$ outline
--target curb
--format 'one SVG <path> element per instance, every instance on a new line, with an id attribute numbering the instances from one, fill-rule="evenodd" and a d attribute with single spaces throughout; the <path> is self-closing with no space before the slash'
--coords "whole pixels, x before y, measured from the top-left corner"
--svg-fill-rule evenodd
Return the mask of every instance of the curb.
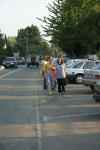
<path id="1" fill-rule="evenodd" d="M 1 71 L 6 68 L 4 66 L 0 66 L 0 71 Z"/>

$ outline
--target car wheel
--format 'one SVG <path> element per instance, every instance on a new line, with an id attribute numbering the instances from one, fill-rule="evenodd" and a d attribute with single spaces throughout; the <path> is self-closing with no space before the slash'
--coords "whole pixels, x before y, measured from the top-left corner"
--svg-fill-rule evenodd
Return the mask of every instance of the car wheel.
<path id="1" fill-rule="evenodd" d="M 98 100 L 96 99 L 93 101 L 98 102 Z"/>
<path id="2" fill-rule="evenodd" d="M 80 74 L 75 77 L 75 82 L 79 84 L 83 83 L 82 82 L 82 75 Z"/>
<path id="3" fill-rule="evenodd" d="M 94 86 L 90 86 L 91 90 L 93 91 L 94 90 Z"/>

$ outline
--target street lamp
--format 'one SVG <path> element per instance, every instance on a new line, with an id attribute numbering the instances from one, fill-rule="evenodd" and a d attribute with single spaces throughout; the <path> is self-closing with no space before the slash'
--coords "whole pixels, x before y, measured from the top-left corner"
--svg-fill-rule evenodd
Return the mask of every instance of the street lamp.
<path id="1" fill-rule="evenodd" d="M 26 58 L 28 55 L 28 31 L 27 29 L 26 36 L 27 36 L 26 41 L 27 45 L 26 46 Z"/>
<path id="2" fill-rule="evenodd" d="M 26 56 L 28 56 L 28 31 L 27 29 L 26 36 L 27 36 L 26 41 Z M 31 32 L 30 34 L 32 34 Z"/>

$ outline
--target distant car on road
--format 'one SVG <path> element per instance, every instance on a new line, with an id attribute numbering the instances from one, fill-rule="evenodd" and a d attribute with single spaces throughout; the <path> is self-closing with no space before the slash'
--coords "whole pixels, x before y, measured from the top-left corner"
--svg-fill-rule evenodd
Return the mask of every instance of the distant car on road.
<path id="1" fill-rule="evenodd" d="M 24 66 L 25 62 L 25 59 L 23 57 L 19 57 L 18 59 L 17 57 L 17 63 L 18 65 L 23 64 Z"/>
<path id="2" fill-rule="evenodd" d="M 6 57 L 3 62 L 2 65 L 3 66 L 6 68 L 7 67 L 12 67 L 16 68 L 17 66 L 17 60 L 13 57 Z"/>
<path id="3" fill-rule="evenodd" d="M 29 54 L 27 58 L 27 67 L 29 67 L 31 65 L 37 65 L 38 68 L 39 66 L 39 56 L 35 54 Z"/>
<path id="4" fill-rule="evenodd" d="M 75 81 L 77 83 L 82 83 L 82 78 L 84 73 L 84 69 L 87 73 L 89 72 L 99 63 L 100 63 L 99 59 L 98 61 L 90 60 L 83 60 L 81 61 L 76 62 L 71 65 L 71 64 L 66 67 L 66 74 L 67 72 L 66 79 L 68 79 L 70 81 Z"/>
<path id="5" fill-rule="evenodd" d="M 99 64 L 97 66 L 90 71 L 87 72 L 87 70 L 84 70 L 84 73 L 82 81 L 83 85 L 88 86 L 90 86 L 93 91 L 94 89 L 94 84 L 96 83 L 100 83 L 100 60 L 99 62 L 97 61 L 94 63 Z"/>

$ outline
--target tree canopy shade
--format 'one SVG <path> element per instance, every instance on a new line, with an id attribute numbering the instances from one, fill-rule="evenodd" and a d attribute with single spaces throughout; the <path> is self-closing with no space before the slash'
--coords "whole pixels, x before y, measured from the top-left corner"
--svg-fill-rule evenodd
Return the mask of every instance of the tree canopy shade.
<path id="1" fill-rule="evenodd" d="M 53 6 L 50 4 L 48 4 L 47 9 L 48 7 L 48 11 L 50 11 L 51 15 L 48 16 L 50 17 L 45 17 L 42 19 L 37 18 L 42 21 L 46 24 L 46 27 L 42 26 L 47 36 L 52 36 L 52 40 L 50 42 L 61 48 L 66 53 L 71 55 L 73 51 L 77 56 L 79 56 L 85 53 L 94 53 L 99 49 L 96 49 L 98 44 L 100 43 L 99 36 L 100 36 L 100 32 L 98 31 L 100 26 L 100 11 L 100 0 L 56 0 L 54 1 L 53 2 Z M 90 51 L 87 50 L 88 46 L 90 46 Z M 92 41 L 91 39 L 92 37 Z"/>
<path id="2" fill-rule="evenodd" d="M 18 36 L 16 37 L 8 37 L 8 52 L 12 51 L 11 52 L 11 55 L 13 50 L 13 53 L 18 53 L 16 52 L 20 51 L 20 56 L 25 57 L 26 55 L 26 48 L 28 42 L 28 53 L 30 54 L 34 54 L 34 53 L 38 55 L 43 55 L 47 54 L 52 55 L 52 50 L 53 52 L 52 48 L 51 50 L 50 47 L 48 43 L 49 42 L 44 41 L 44 40 L 41 36 L 40 32 L 37 26 L 31 25 L 29 28 L 29 26 L 24 29 L 19 29 L 18 32 Z M 56 53 L 54 49 L 54 55 Z"/>
<path id="3" fill-rule="evenodd" d="M 1 64 L 1 59 L 4 58 L 6 49 L 3 48 L 5 43 L 5 39 L 2 39 L 2 34 L 0 34 L 0 62 Z"/>

